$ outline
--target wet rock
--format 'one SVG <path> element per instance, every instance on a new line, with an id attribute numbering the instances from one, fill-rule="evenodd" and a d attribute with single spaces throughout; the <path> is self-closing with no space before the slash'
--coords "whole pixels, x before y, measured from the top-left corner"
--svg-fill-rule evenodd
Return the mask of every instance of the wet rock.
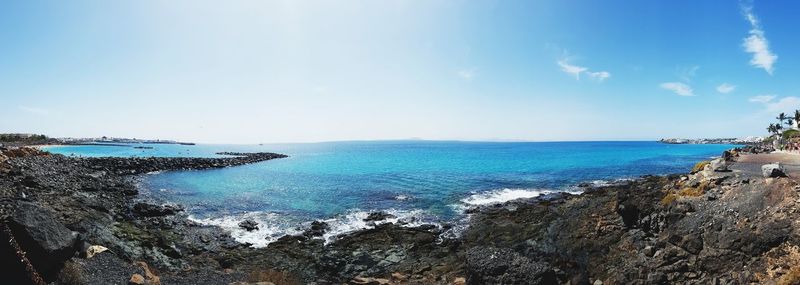
<path id="1" fill-rule="evenodd" d="M 304 232 L 304 235 L 308 237 L 319 237 L 324 235 L 324 234 L 330 227 L 327 223 L 320 221 L 313 221 L 310 228 Z"/>
<path id="2" fill-rule="evenodd" d="M 133 207 L 133 211 L 136 215 L 146 217 L 155 217 L 162 216 L 173 215 L 181 211 L 183 211 L 183 207 L 176 205 L 157 205 L 146 203 L 136 203 Z"/>
<path id="3" fill-rule="evenodd" d="M 396 218 L 396 216 L 381 211 L 379 212 L 373 212 L 368 214 L 368 216 L 362 221 L 368 222 L 372 222 L 383 221 L 383 220 Z"/>
<path id="4" fill-rule="evenodd" d="M 239 227 L 248 231 L 259 230 L 258 223 L 251 219 L 246 219 L 238 224 Z"/>
<path id="5" fill-rule="evenodd" d="M 780 163 L 774 163 L 770 164 L 767 164 L 762 166 L 762 175 L 766 178 L 772 178 L 787 177 L 787 176 L 783 167 Z"/>

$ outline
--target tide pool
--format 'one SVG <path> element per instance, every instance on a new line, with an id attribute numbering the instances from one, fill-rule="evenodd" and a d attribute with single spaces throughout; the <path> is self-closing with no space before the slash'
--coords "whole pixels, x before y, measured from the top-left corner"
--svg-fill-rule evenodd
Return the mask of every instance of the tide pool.
<path id="1" fill-rule="evenodd" d="M 183 204 L 197 221 L 226 227 L 240 240 L 263 245 L 283 235 L 298 232 L 312 220 L 325 219 L 335 228 L 329 236 L 370 226 L 362 220 L 369 211 L 384 210 L 409 223 L 458 221 L 463 218 L 462 211 L 465 206 L 500 202 L 512 199 L 534 197 L 542 193 L 560 191 L 575 191 L 578 183 L 633 178 L 647 174 L 666 174 L 687 172 L 697 162 L 718 155 L 732 145 L 674 145 L 652 142 L 513 142 L 378 141 L 374 142 L 343 142 L 296 144 L 238 145 L 150 145 L 153 149 L 107 146 L 61 146 L 48 148 L 50 152 L 82 156 L 193 156 L 214 157 L 216 152 L 227 151 L 255 152 L 264 151 L 283 153 L 291 157 L 243 166 L 212 170 L 164 172 L 143 177 L 140 184 L 144 197 Z M 262 225 L 257 232 L 244 232 L 235 225 L 244 218 L 253 218 Z"/>

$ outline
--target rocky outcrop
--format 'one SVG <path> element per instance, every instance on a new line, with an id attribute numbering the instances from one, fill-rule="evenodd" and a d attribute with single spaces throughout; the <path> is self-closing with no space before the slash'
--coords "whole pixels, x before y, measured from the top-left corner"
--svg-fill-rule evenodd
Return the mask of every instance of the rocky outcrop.
<path id="1" fill-rule="evenodd" d="M 785 171 L 783 167 L 780 163 L 773 163 L 771 164 L 767 164 L 762 166 L 761 168 L 763 177 L 768 178 L 773 178 L 786 177 Z"/>
<path id="2" fill-rule="evenodd" d="M 251 219 L 246 219 L 238 224 L 239 227 L 248 231 L 259 230 L 258 223 Z"/>
<path id="3" fill-rule="evenodd" d="M 156 217 L 161 216 L 174 215 L 184 210 L 182 206 L 165 204 L 163 205 L 158 205 L 147 203 L 139 202 L 134 205 L 132 210 L 134 214 L 144 217 Z"/>
<path id="4" fill-rule="evenodd" d="M 36 270 L 40 274 L 47 280 L 54 279 L 64 262 L 73 256 L 76 250 L 77 233 L 72 232 L 62 224 L 58 220 L 50 211 L 29 202 L 17 202 L 15 211 L 11 215 L 4 223 L 10 230 L 11 235 L 26 254 L 27 258 Z M 2 240 L 7 241 L 11 238 L 4 235 Z M 2 246 L 8 245 L 4 242 Z"/>
<path id="5" fill-rule="evenodd" d="M 550 264 L 534 260 L 526 257 L 517 252 L 507 248 L 476 247 L 468 250 L 466 254 L 466 265 L 469 284 L 559 284 L 554 269 Z"/>

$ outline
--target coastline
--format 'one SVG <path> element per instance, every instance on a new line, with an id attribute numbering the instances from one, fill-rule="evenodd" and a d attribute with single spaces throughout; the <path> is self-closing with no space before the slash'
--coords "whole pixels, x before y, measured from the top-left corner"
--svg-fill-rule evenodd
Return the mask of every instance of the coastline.
<path id="1" fill-rule="evenodd" d="M 405 282 L 429 284 L 480 283 L 514 283 L 587 282 L 632 283 L 677 282 L 702 284 L 714 281 L 777 280 L 780 276 L 767 267 L 764 255 L 795 242 L 785 227 L 786 219 L 765 222 L 762 210 L 778 205 L 785 207 L 794 193 L 792 179 L 765 179 L 737 170 L 736 153 L 729 152 L 715 162 L 734 169 L 730 172 L 712 168 L 711 162 L 695 173 L 664 176 L 648 176 L 621 183 L 587 188 L 582 194 L 558 193 L 469 208 L 469 228 L 460 236 L 447 236 L 452 226 L 404 225 L 384 214 L 368 215 L 375 227 L 348 233 L 328 242 L 323 238 L 331 228 L 322 220 L 296 235 L 283 236 L 263 249 L 236 242 L 230 234 L 218 227 L 201 225 L 191 220 L 180 205 L 151 204 L 136 197 L 139 192 L 129 178 L 153 171 L 233 166 L 208 163 L 209 159 L 132 159 L 76 158 L 32 152 L 6 161 L 10 168 L 0 181 L 10 191 L 4 194 L 3 218 L 12 224 L 19 209 L 37 209 L 48 217 L 41 217 L 77 233 L 73 247 L 76 252 L 87 245 L 100 245 L 112 249 L 90 258 L 64 256 L 60 261 L 85 271 L 100 271 L 106 276 L 88 283 L 122 282 L 148 266 L 159 269 L 161 280 L 168 284 L 196 283 L 201 275 L 205 283 L 227 284 L 247 280 L 254 272 L 265 271 L 299 283 L 354 282 Z M 719 202 L 725 202 L 723 210 L 733 209 L 759 223 L 754 229 L 771 234 L 763 236 L 739 229 L 740 217 L 714 213 Z M 774 199 L 775 194 L 787 198 L 755 206 L 740 203 L 739 199 Z M 697 219 L 710 219 L 723 230 L 698 225 Z M 62 272 L 41 271 L 48 279 L 60 280 Z M 746 261 L 747 271 L 738 263 L 718 261 L 728 259 Z M 753 248 L 745 252 L 731 251 L 733 246 Z M 145 261 L 146 266 L 130 266 L 135 261 Z M 678 197 L 668 203 L 663 201 L 672 194 Z M 701 192 L 683 195 L 690 188 Z"/>

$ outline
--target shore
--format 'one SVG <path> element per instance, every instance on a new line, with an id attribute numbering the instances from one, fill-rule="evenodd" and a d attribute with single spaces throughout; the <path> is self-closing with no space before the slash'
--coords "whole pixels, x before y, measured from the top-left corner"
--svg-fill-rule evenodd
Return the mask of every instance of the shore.
<path id="1" fill-rule="evenodd" d="M 754 154 L 731 152 L 684 175 L 648 176 L 621 184 L 586 188 L 583 194 L 558 193 L 469 209 L 469 227 L 460 235 L 449 235 L 449 225 L 408 227 L 397 223 L 382 223 L 374 228 L 347 234 L 326 245 L 322 238 L 329 225 L 318 221 L 300 235 L 284 237 L 262 249 L 239 243 L 219 227 L 203 225 L 191 221 L 180 205 L 158 204 L 140 198 L 134 182 L 138 175 L 153 171 L 226 167 L 280 158 L 278 154 L 240 154 L 227 158 L 77 158 L 50 154 L 33 149 L 5 151 L 0 159 L 0 212 L 5 230 L 1 232 L 3 243 L 0 257 L 12 283 L 32 283 L 31 267 L 44 281 L 65 284 L 161 284 L 254 284 L 261 281 L 276 284 L 637 284 L 679 283 L 702 284 L 779 283 L 800 280 L 800 254 L 797 227 L 800 215 L 795 156 L 784 154 Z M 762 164 L 782 161 L 789 177 L 763 178 L 760 168 Z M 388 218 L 383 212 L 369 215 L 370 222 L 380 223 Z"/>

